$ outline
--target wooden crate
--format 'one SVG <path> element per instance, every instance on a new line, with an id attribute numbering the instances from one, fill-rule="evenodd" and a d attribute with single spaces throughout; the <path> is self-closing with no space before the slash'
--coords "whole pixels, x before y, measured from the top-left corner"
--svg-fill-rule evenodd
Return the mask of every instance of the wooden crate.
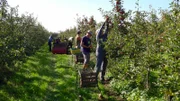
<path id="1" fill-rule="evenodd" d="M 97 80 L 96 73 L 91 70 L 81 70 L 79 71 L 80 77 L 80 87 L 93 87 L 97 86 L 97 82 L 98 84 Z"/>
<path id="2" fill-rule="evenodd" d="M 77 61 L 78 62 L 83 63 L 84 61 L 84 59 L 82 53 L 79 53 L 81 54 L 77 54 L 79 55 Z M 76 57 L 75 58 L 76 60 Z"/>

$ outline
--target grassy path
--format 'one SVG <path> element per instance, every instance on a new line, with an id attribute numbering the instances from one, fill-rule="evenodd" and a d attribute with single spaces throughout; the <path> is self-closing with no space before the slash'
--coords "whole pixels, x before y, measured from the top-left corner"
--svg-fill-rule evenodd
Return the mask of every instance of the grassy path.
<path id="1" fill-rule="evenodd" d="M 67 55 L 54 55 L 50 53 L 47 52 L 47 47 L 43 47 L 42 49 L 38 51 L 35 55 L 28 58 L 26 62 L 21 65 L 19 70 L 15 73 L 13 73 L 13 77 L 10 78 L 6 84 L 2 85 L 0 85 L 0 101 L 79 101 L 78 94 L 80 93 L 83 97 L 83 101 L 97 101 L 97 97 L 98 93 L 97 88 L 77 89 L 76 76 L 76 72 L 70 61 L 71 57 Z"/>

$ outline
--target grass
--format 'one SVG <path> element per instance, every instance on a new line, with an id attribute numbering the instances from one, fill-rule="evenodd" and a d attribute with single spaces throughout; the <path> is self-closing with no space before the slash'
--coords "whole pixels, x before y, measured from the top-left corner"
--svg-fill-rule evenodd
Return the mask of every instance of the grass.
<path id="1" fill-rule="evenodd" d="M 80 88 L 78 83 L 79 77 L 77 71 L 78 70 L 74 67 L 82 68 L 82 64 L 73 65 L 72 55 L 67 55 L 53 54 L 50 52 L 48 52 L 48 47 L 44 46 L 34 55 L 29 57 L 28 58 L 25 62 L 20 65 L 18 65 L 18 68 L 14 69 L 17 72 L 10 72 L 9 78 L 7 79 L 5 83 L 1 83 L 0 86 L 0 101 L 98 101 L 98 94 L 101 93 L 107 99 L 101 101 L 116 101 L 113 96 L 110 96 L 107 94 L 109 87 L 103 85 L 99 83 L 98 87 L 86 88 Z M 94 68 L 95 59 L 94 55 L 92 55 L 90 66 Z"/>
<path id="2" fill-rule="evenodd" d="M 44 46 L 34 55 L 28 58 L 26 62 L 19 66 L 17 72 L 13 73 L 13 76 L 5 83 L 7 84 L 1 84 L 0 87 L 0 101 L 79 101 L 79 95 L 81 95 L 83 100 L 84 101 L 97 101 L 99 91 L 97 87 L 93 88 L 79 88 L 77 82 L 77 73 L 75 68 L 73 67 L 70 55 L 61 55 L 59 54 L 55 55 L 51 53 L 48 52 L 48 47 Z"/>

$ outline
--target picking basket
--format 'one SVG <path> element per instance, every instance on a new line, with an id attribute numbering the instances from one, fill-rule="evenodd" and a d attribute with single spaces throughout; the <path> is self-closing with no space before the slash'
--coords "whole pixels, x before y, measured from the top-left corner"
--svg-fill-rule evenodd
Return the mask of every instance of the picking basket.
<path id="1" fill-rule="evenodd" d="M 76 55 L 76 54 L 80 54 L 81 52 L 79 48 L 71 48 L 70 50 L 71 54 Z"/>

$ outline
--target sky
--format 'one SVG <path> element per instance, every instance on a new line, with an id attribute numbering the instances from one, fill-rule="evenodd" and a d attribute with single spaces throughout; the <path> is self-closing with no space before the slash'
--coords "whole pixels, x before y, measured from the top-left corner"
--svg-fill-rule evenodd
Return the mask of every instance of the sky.
<path id="1" fill-rule="evenodd" d="M 102 16 L 102 15 L 98 9 L 101 8 L 106 11 L 112 10 L 112 5 L 109 1 L 111 0 L 7 0 L 9 5 L 12 7 L 19 6 L 18 11 L 19 9 L 19 14 L 24 14 L 27 12 L 33 15 L 48 31 L 55 32 L 63 31 L 69 28 L 76 26 L 77 13 L 81 18 L 84 15 L 88 17 L 92 16 L 93 15 L 95 20 L 98 22 L 103 21 L 104 19 Z M 164 9 L 168 9 L 169 5 L 172 0 L 139 0 L 139 3 L 140 10 L 149 10 L 150 5 L 155 9 L 161 8 Z M 124 0 L 124 2 L 123 6 L 125 9 L 126 10 L 136 10 L 136 4 L 135 4 L 138 0 Z"/>

